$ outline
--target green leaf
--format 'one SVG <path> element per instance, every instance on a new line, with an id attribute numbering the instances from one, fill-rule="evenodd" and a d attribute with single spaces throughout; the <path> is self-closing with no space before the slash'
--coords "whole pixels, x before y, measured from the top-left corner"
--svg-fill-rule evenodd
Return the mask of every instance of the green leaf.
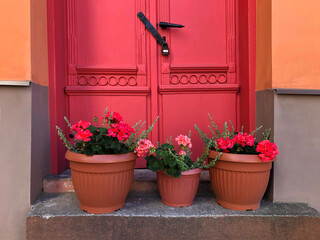
<path id="1" fill-rule="evenodd" d="M 99 128 L 99 132 L 102 134 L 106 134 L 108 130 L 105 128 Z"/>
<path id="2" fill-rule="evenodd" d="M 176 168 L 173 174 L 173 177 L 176 178 L 180 177 L 181 175 L 181 171 L 177 169 Z"/>
<path id="3" fill-rule="evenodd" d="M 168 176 L 172 176 L 173 174 L 173 169 L 167 168 L 166 167 L 165 171 Z"/>
<path id="4" fill-rule="evenodd" d="M 165 154 L 163 150 L 161 149 L 157 149 L 156 152 L 156 156 L 159 158 L 164 158 Z"/>
<path id="5" fill-rule="evenodd" d="M 168 165 L 171 167 L 173 167 L 177 165 L 177 163 L 175 159 L 171 157 L 167 158 L 166 157 Z"/>
<path id="6" fill-rule="evenodd" d="M 91 125 L 87 128 L 89 129 L 91 133 L 95 132 L 97 129 L 98 128 L 92 125 Z"/>
<path id="7" fill-rule="evenodd" d="M 165 144 L 162 144 L 160 148 L 164 150 L 171 149 L 171 150 L 174 149 L 174 146 L 168 143 L 163 143 Z"/>

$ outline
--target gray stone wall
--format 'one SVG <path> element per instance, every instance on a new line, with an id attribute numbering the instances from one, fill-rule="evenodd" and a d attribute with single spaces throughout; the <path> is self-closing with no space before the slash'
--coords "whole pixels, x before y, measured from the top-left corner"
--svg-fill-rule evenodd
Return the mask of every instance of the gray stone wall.
<path id="1" fill-rule="evenodd" d="M 31 86 L 0 86 L 0 172 L 0 239 L 17 240 L 25 239 L 25 232 L 26 218 L 30 207 L 30 203 L 38 197 L 41 191 L 42 183 L 42 178 L 48 174 L 50 170 L 49 133 L 48 96 L 48 88 L 32 83 Z"/>
<path id="2" fill-rule="evenodd" d="M 256 93 L 256 122 L 257 126 L 262 125 L 269 127 L 273 127 L 273 138 L 279 149 L 279 155 L 273 166 L 273 173 L 267 194 L 269 198 L 276 202 L 304 202 L 320 211 L 320 108 L 320 95 L 312 94 L 314 95 L 300 94 L 277 94 L 275 90 L 264 90 Z"/>
<path id="3" fill-rule="evenodd" d="M 50 137 L 49 120 L 48 87 L 32 83 L 32 99 L 31 103 L 32 109 L 32 121 L 31 154 L 31 202 L 33 202 L 37 199 L 41 192 L 42 186 L 42 179 L 50 173 Z"/>

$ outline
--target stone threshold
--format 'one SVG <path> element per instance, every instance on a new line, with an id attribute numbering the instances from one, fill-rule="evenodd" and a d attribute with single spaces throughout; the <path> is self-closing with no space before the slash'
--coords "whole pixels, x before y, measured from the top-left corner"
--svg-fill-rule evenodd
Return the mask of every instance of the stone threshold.
<path id="1" fill-rule="evenodd" d="M 193 205 L 189 207 L 179 208 L 168 207 L 162 203 L 159 194 L 139 194 L 131 192 L 128 197 L 124 208 L 111 214 L 89 214 L 80 210 L 78 201 L 74 193 L 50 194 L 44 194 L 32 206 L 27 219 L 27 239 L 106 239 L 208 239 L 287 239 L 319 239 L 320 233 L 320 214 L 314 209 L 303 203 L 272 203 L 265 199 L 262 200 L 260 210 L 241 212 L 223 208 L 216 203 L 214 196 L 210 195 L 203 195 L 197 196 Z"/>

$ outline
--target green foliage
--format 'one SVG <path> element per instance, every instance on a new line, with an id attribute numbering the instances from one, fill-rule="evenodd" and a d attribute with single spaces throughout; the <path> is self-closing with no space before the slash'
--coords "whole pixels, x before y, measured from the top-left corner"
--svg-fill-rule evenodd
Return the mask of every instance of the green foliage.
<path id="1" fill-rule="evenodd" d="M 176 178 L 180 177 L 181 176 L 181 172 L 188 171 L 188 170 L 196 168 L 190 157 L 188 154 L 184 156 L 183 155 L 179 155 L 177 151 L 174 146 L 170 143 L 163 143 L 155 149 L 155 153 L 147 156 L 145 159 L 147 160 L 147 168 L 154 172 L 156 171 L 160 171 L 165 170 L 165 171 L 168 176 L 172 176 Z"/>
<path id="2" fill-rule="evenodd" d="M 64 118 L 67 125 L 70 130 L 70 141 L 67 138 L 60 127 L 56 126 L 59 136 L 66 148 L 74 152 L 88 155 L 113 154 L 120 154 L 124 153 L 133 152 L 138 142 L 142 139 L 147 138 L 150 133 L 153 129 L 156 122 L 159 118 L 156 118 L 152 125 L 145 130 L 140 133 L 141 129 L 145 123 L 145 122 L 141 124 L 141 121 L 136 123 L 133 128 L 135 132 L 131 134 L 127 140 L 119 140 L 116 137 L 108 136 L 108 130 L 113 122 L 115 124 L 115 120 L 113 118 L 113 112 L 111 112 L 108 117 L 103 119 L 101 126 L 99 126 L 98 119 L 95 115 L 94 121 L 94 125 L 90 125 L 90 126 L 82 130 L 89 130 L 92 135 L 89 141 L 80 140 L 73 137 L 78 133 L 72 130 L 72 126 L 68 119 L 65 116 Z M 108 108 L 107 107 L 104 112 L 105 116 L 108 112 Z"/>
<path id="3" fill-rule="evenodd" d="M 62 129 L 57 126 L 56 125 L 57 132 L 58 130 L 58 135 L 63 142 L 63 143 L 68 150 L 73 150 L 72 144 L 67 140 L 62 130 Z"/>
<path id="4" fill-rule="evenodd" d="M 240 132 L 236 132 L 235 128 L 231 121 L 224 123 L 222 131 L 219 130 L 213 119 L 209 113 L 210 125 L 208 125 L 210 131 L 212 135 L 211 137 L 207 136 L 196 124 L 195 127 L 197 131 L 204 143 L 204 149 L 201 157 L 196 160 L 197 164 L 201 166 L 201 165 L 205 168 L 209 167 L 215 163 L 215 161 L 221 156 L 217 156 L 217 158 L 206 165 L 205 163 L 207 160 L 210 150 L 213 150 L 222 152 L 222 149 L 219 149 L 217 142 L 218 139 L 224 139 L 230 141 L 230 139 L 234 139 L 236 135 L 240 134 L 244 134 L 244 128 L 242 125 Z M 254 139 L 254 143 L 253 146 L 245 145 L 244 147 L 236 142 L 232 145 L 232 148 L 228 148 L 228 152 L 232 153 L 251 154 L 257 154 L 256 148 L 258 143 L 255 139 L 255 133 L 263 127 L 261 126 L 256 129 L 249 134 L 252 135 Z M 271 132 L 271 128 L 263 134 L 265 140 L 269 140 Z"/>
<path id="5" fill-rule="evenodd" d="M 127 153 L 130 151 L 129 150 L 123 142 L 121 142 L 116 138 L 107 136 L 107 128 L 90 125 L 88 128 L 93 135 L 90 141 L 86 142 L 82 141 L 77 141 L 76 140 L 74 149 L 76 153 L 77 152 L 88 155 L 105 154 L 116 154 Z"/>
<path id="6" fill-rule="evenodd" d="M 266 129 L 264 133 L 262 133 L 263 137 L 263 140 L 270 140 L 271 132 L 271 127 L 270 129 Z"/>
<path id="7" fill-rule="evenodd" d="M 134 125 L 135 133 L 131 134 L 130 136 L 125 143 L 125 144 L 130 152 L 135 151 L 133 150 L 137 147 L 137 143 L 142 139 L 146 139 L 152 131 L 159 117 L 157 117 L 149 127 L 145 130 L 143 130 L 139 135 L 139 131 L 140 133 L 142 127 L 143 127 L 145 123 L 144 121 L 141 125 L 141 120 Z"/>

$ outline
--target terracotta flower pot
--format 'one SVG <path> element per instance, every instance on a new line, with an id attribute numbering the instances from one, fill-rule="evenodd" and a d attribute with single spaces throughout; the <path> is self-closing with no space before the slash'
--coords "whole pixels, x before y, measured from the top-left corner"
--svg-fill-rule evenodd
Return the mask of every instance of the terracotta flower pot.
<path id="1" fill-rule="evenodd" d="M 100 214 L 113 212 L 124 207 L 126 198 L 130 189 L 133 179 L 135 163 L 137 156 L 133 153 L 106 155 L 99 155 L 89 156 L 68 151 L 67 150 L 65 158 L 70 161 L 71 174 L 75 192 L 79 200 L 80 205 L 80 209 L 90 213 L 96 213 Z"/>
<path id="2" fill-rule="evenodd" d="M 229 209 L 242 211 L 251 210 L 257 210 L 260 206 L 260 202 L 266 190 L 268 184 L 272 162 L 263 162 L 258 155 L 233 154 L 227 153 L 223 153 L 220 158 L 213 167 L 209 169 L 210 174 L 211 184 L 215 193 L 217 203 L 224 207 Z M 210 151 L 209 159 L 214 159 L 219 153 L 214 151 Z"/>
<path id="3" fill-rule="evenodd" d="M 200 174 L 203 169 L 193 169 L 188 171 L 182 173 L 182 174 L 179 178 L 175 178 L 166 174 L 165 171 L 157 171 L 157 180 L 158 186 L 162 201 L 164 204 L 173 207 L 184 207 L 192 205 L 198 188 L 200 178 Z"/>

